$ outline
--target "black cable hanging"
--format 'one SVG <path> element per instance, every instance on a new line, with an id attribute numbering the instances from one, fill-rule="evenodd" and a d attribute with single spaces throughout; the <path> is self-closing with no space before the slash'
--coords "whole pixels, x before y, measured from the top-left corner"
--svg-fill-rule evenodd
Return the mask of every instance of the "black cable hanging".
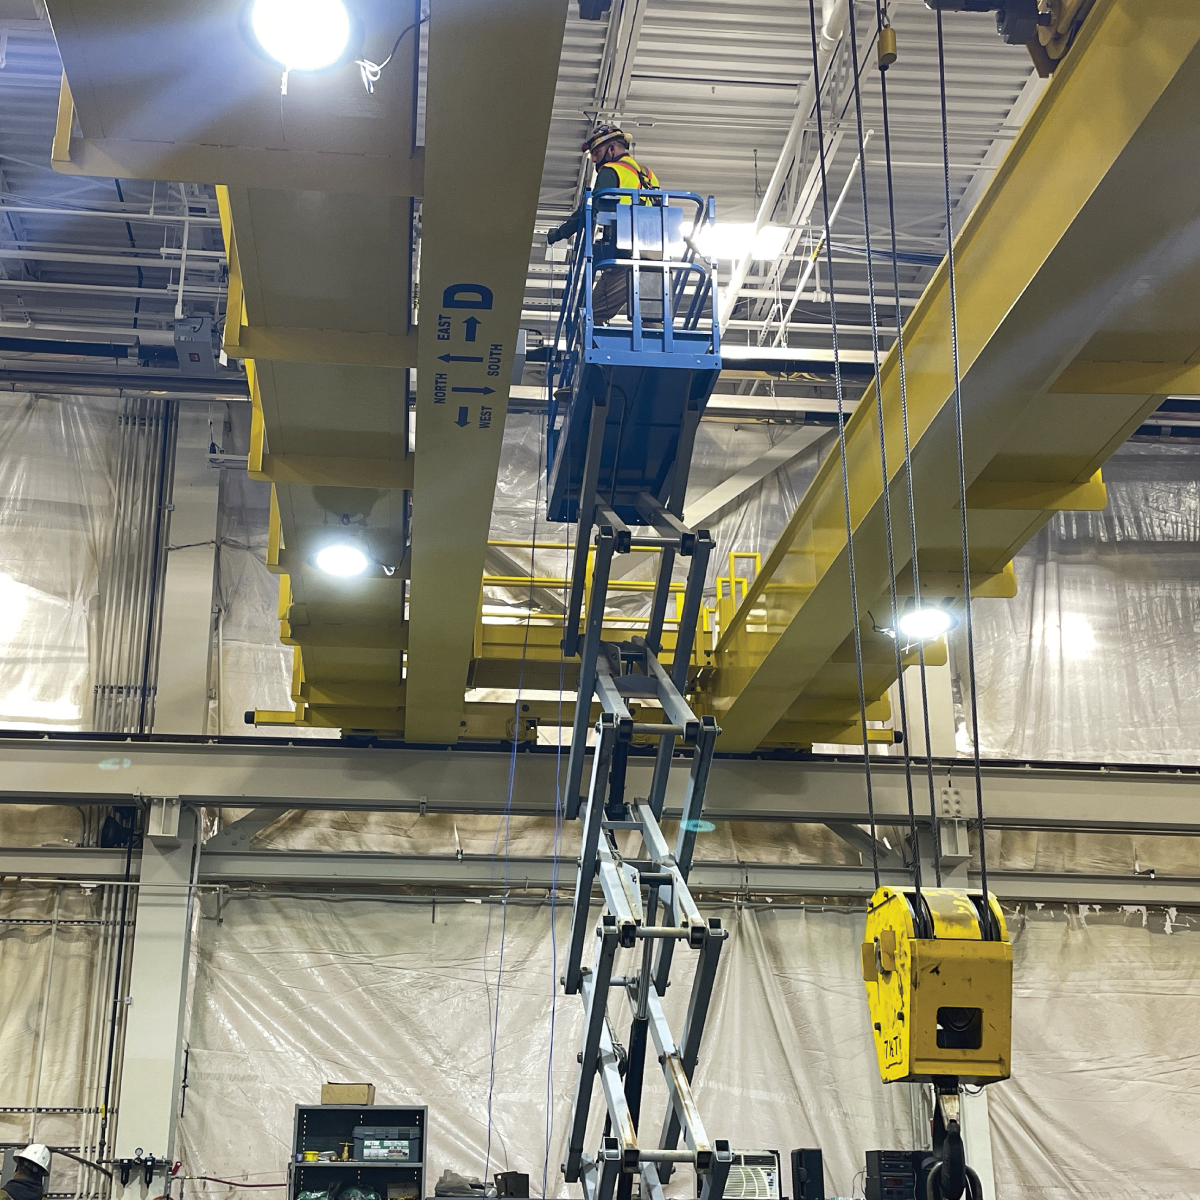
<path id="1" fill-rule="evenodd" d="M 814 84 L 824 229 L 824 244 L 827 264 L 830 317 L 838 423 L 838 442 L 842 472 L 848 567 L 863 752 L 871 847 L 872 870 L 876 891 L 880 884 L 877 830 L 867 724 L 861 631 L 860 629 L 853 528 L 848 479 L 843 385 L 839 353 L 837 316 L 832 253 L 827 168 L 822 107 L 822 83 L 819 72 L 815 0 L 808 0 Z"/>
<path id="2" fill-rule="evenodd" d="M 978 712 L 974 649 L 972 601 L 971 593 L 961 385 L 956 294 L 955 260 L 948 145 L 948 128 L 943 19 L 940 8 L 937 12 L 938 59 L 946 222 L 948 280 L 954 384 L 953 393 L 960 509 L 966 637 L 967 643 L 969 698 L 975 786 L 976 792 L 981 889 L 984 900 L 983 911 L 988 911 L 986 842 L 978 729 Z"/>
<path id="3" fill-rule="evenodd" d="M 920 847 L 915 815 L 911 750 L 909 742 L 903 664 L 899 638 L 899 615 L 888 460 L 885 431 L 878 314 L 874 276 L 863 123 L 859 60 L 854 4 L 851 0 L 848 9 L 853 88 L 860 169 L 859 173 L 865 242 L 868 291 L 882 488 L 881 487 L 887 557 L 892 638 L 895 657 L 905 780 L 910 828 L 912 877 L 919 898 L 922 883 Z M 911 463 L 907 443 L 905 449 L 905 466 L 911 476 Z M 897 321 L 901 318 L 897 291 Z"/>
<path id="4" fill-rule="evenodd" d="M 888 200 L 890 243 L 894 294 L 896 298 L 896 339 L 901 412 L 903 433 L 907 502 L 913 583 L 914 607 L 919 610 L 922 606 L 914 491 L 912 474 L 910 430 L 908 408 L 904 334 L 900 295 L 895 197 L 886 64 L 880 64 L 881 99 Z M 940 844 L 936 835 L 936 793 L 932 752 L 926 666 L 923 643 L 918 642 L 918 660 L 928 789 L 931 817 L 934 822 L 933 861 L 936 883 L 940 887 L 942 883 Z M 885 0 L 876 0 L 877 21 L 880 32 L 888 26 Z"/>

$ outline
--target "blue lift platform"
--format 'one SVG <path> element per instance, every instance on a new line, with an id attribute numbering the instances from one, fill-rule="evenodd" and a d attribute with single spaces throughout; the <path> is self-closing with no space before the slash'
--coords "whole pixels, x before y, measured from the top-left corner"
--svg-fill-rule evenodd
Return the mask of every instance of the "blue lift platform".
<path id="1" fill-rule="evenodd" d="M 721 368 L 713 268 L 700 254 L 696 244 L 713 221 L 713 202 L 690 193 L 614 189 L 586 198 L 583 235 L 578 237 L 559 316 L 555 345 L 562 348 L 551 365 L 551 402 L 548 513 L 550 521 L 577 521 L 581 495 L 597 494 L 622 520 L 639 524 L 645 515 L 641 495 L 648 494 L 669 508 L 676 497 L 681 505 L 696 427 Z M 626 276 L 626 321 L 597 325 L 594 320 L 592 297 L 595 280 L 611 273 Z M 602 437 L 592 440 L 593 417 L 603 409 Z M 605 201 L 618 201 L 615 211 L 604 211 Z"/>
<path id="2" fill-rule="evenodd" d="M 725 933 L 719 921 L 703 918 L 687 886 L 718 729 L 711 715 L 697 719 L 685 697 L 712 542 L 709 532 L 685 527 L 682 514 L 694 436 L 721 367 L 714 266 L 697 249 L 698 238 L 713 219 L 713 202 L 690 193 L 624 189 L 587 197 L 549 364 L 550 408 L 548 517 L 577 524 L 563 650 L 581 662 L 564 800 L 565 816 L 583 821 L 578 875 L 562 986 L 583 999 L 585 1018 L 564 1172 L 567 1182 L 581 1182 L 586 1200 L 630 1200 L 635 1177 L 643 1200 L 663 1200 L 663 1186 L 679 1165 L 693 1168 L 700 1200 L 721 1200 L 733 1157 L 727 1140 L 710 1139 L 690 1091 Z M 602 625 L 613 555 L 640 549 L 656 550 L 660 559 L 645 635 L 605 643 Z M 661 1007 L 677 945 L 697 953 L 685 1026 L 677 1040 Z M 663 1072 L 668 1100 L 660 1134 L 647 1138 L 640 1128 L 645 1064 L 649 1045 Z M 625 319 L 595 324 L 592 288 L 602 271 L 626 275 Z M 691 754 L 677 833 L 671 842 L 660 828 L 676 746 Z M 635 734 L 658 740 L 647 796 L 626 797 L 627 762 Z M 667 666 L 658 661 L 676 557 L 689 561 L 674 651 Z M 603 1136 L 593 1153 L 584 1144 L 597 1079 L 608 1111 Z M 624 994 L 630 1010 L 628 1032 L 618 1041 L 609 1004 Z M 628 706 L 636 699 L 661 708 L 661 722 L 637 722 Z M 594 749 L 587 745 L 593 700 L 601 704 Z M 597 882 L 605 899 L 599 925 L 589 909 Z M 633 950 L 621 974 L 614 973 L 619 949 Z M 618 835 L 632 831 L 641 835 L 636 853 Z M 588 753 L 592 762 L 586 794 L 581 790 Z"/>

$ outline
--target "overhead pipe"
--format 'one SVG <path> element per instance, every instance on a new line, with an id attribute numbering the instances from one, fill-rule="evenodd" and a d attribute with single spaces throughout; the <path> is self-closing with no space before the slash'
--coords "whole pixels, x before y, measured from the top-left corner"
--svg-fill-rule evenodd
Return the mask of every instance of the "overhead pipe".
<path id="1" fill-rule="evenodd" d="M 215 399 L 245 401 L 249 399 L 248 383 L 244 377 L 219 377 L 187 376 L 177 373 L 160 376 L 154 374 L 133 372 L 118 373 L 14 368 L 0 360 L 0 389 L 7 387 L 18 391 L 17 385 L 52 394 L 74 394 L 93 395 L 98 391 L 130 392 L 139 394 L 156 393 L 195 397 L 210 401 Z"/>
<path id="2" fill-rule="evenodd" d="M 0 258 L 104 266 L 139 266 L 149 269 L 176 271 L 184 261 L 188 270 L 219 272 L 225 264 L 223 252 L 209 252 L 196 262 L 196 256 L 204 253 L 192 249 L 184 256 L 179 248 L 163 248 L 158 254 L 112 254 L 49 250 L 33 250 L 17 246 L 2 246 L 0 250 Z"/>
<path id="3" fill-rule="evenodd" d="M 820 195 L 821 160 L 819 155 L 812 164 L 805 180 L 798 191 L 795 204 L 788 220 L 789 233 L 783 248 L 771 266 L 765 277 L 768 288 L 781 285 L 817 199 Z M 828 141 L 825 160 L 827 166 L 833 162 L 843 139 L 843 132 L 837 131 Z M 758 344 L 765 344 L 769 333 L 765 320 L 758 334 Z"/>
<path id="4" fill-rule="evenodd" d="M 845 183 L 829 216 L 828 227 L 822 232 L 796 285 L 788 307 L 782 318 L 774 340 L 775 347 L 785 344 L 789 322 L 807 283 L 815 269 L 826 239 L 829 235 L 862 165 L 863 155 L 873 131 L 868 130 L 863 142 L 863 147 L 853 161 Z"/>
<path id="5" fill-rule="evenodd" d="M 797 153 L 800 141 L 817 98 L 817 78 L 824 78 L 845 31 L 848 12 L 848 0 L 827 0 L 818 46 L 816 66 L 801 88 L 791 126 L 755 218 L 750 248 L 736 263 L 722 300 L 720 322 L 722 332 L 727 326 L 748 274 L 752 258 L 752 241 L 769 222 Z"/>
<path id="6" fill-rule="evenodd" d="M 157 480 L 151 572 L 147 594 L 146 637 L 139 690 L 138 733 L 147 733 L 153 730 L 162 629 L 162 610 L 167 565 L 177 444 L 177 404 L 170 400 L 161 402 L 160 452 L 157 464 Z"/>
<path id="7" fill-rule="evenodd" d="M 148 480 L 148 468 L 145 447 L 150 400 L 140 399 L 133 402 L 128 428 L 131 445 L 130 470 L 126 476 L 123 508 L 115 515 L 121 534 L 122 553 L 113 613 L 115 645 L 114 656 L 114 672 L 110 680 L 109 731 L 127 732 L 128 684 L 132 669 L 132 630 L 136 616 L 136 603 L 145 527 L 144 511 Z"/>
<path id="8" fill-rule="evenodd" d="M 105 549 L 105 563 L 99 617 L 98 648 L 94 662 L 92 728 L 97 731 L 111 731 L 111 694 L 109 688 L 116 670 L 116 629 L 114 618 L 125 556 L 123 541 L 129 527 L 117 516 L 126 509 L 127 476 L 132 469 L 133 450 L 129 433 L 129 413 L 134 402 L 127 399 L 118 417 L 119 449 L 113 489 L 114 505 L 114 521 Z"/>
<path id="9" fill-rule="evenodd" d="M 132 619 L 126 623 L 126 672 L 122 677 L 122 719 L 119 728 L 121 732 L 146 732 L 141 726 L 141 698 L 139 689 L 143 686 L 144 663 L 148 654 L 149 622 L 151 603 L 150 581 L 154 576 L 158 529 L 156 512 L 160 488 L 161 453 L 159 444 L 162 424 L 161 406 L 159 401 L 146 401 L 147 411 L 144 428 L 140 430 L 143 442 L 142 459 L 145 477 L 138 496 L 138 537 L 135 543 L 135 560 L 131 597 Z"/>
<path id="10" fill-rule="evenodd" d="M 186 215 L 155 214 L 142 212 L 120 211 L 77 208 L 59 208 L 34 205 L 14 205 L 0 202 L 0 213 L 7 212 L 31 215 L 49 215 L 76 218 L 108 218 L 128 222 L 144 222 L 174 225 L 183 225 Z M 221 218 L 188 215 L 186 219 L 193 225 L 219 227 Z"/>

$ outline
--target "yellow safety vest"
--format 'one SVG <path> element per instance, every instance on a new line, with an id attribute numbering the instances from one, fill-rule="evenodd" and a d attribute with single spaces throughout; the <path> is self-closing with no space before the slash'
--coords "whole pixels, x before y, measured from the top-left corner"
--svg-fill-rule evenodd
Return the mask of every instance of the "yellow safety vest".
<path id="1" fill-rule="evenodd" d="M 660 184 L 653 171 L 638 164 L 628 153 L 619 158 L 603 164 L 601 169 L 608 166 L 617 172 L 619 179 L 619 186 L 624 189 L 660 189 Z M 632 204 L 632 197 L 623 196 L 618 199 L 620 204 Z M 643 197 L 640 203 L 648 205 L 653 201 Z"/>

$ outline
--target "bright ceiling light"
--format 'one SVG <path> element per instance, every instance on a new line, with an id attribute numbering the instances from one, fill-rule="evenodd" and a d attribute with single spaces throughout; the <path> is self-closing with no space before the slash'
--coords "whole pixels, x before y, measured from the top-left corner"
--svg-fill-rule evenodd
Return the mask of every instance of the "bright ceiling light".
<path id="1" fill-rule="evenodd" d="M 910 609 L 901 616 L 898 622 L 899 630 L 905 637 L 915 641 L 927 641 L 938 637 L 945 633 L 957 623 L 951 612 L 937 606 L 924 606 L 920 608 Z"/>
<path id="2" fill-rule="evenodd" d="M 1051 619 L 1046 622 L 1043 629 L 1043 641 L 1048 650 L 1059 652 L 1064 660 L 1078 660 L 1088 658 L 1096 648 L 1096 637 L 1092 626 L 1084 614 L 1069 612 L 1063 612 L 1057 621 Z"/>
<path id="3" fill-rule="evenodd" d="M 342 56 L 349 41 L 351 30 L 350 17 L 342 0 L 255 0 L 251 16 L 252 29 L 262 48 L 288 71 L 316 70 L 332 65 Z"/>
<path id="4" fill-rule="evenodd" d="M 360 575 L 367 570 L 370 562 L 366 555 L 355 546 L 342 543 L 325 546 L 315 555 L 314 562 L 319 569 L 329 574 L 340 577 L 350 577 Z"/>
<path id="5" fill-rule="evenodd" d="M 755 261 L 773 261 L 782 253 L 790 231 L 786 226 L 765 225 L 755 236 L 753 223 L 731 222 L 721 222 L 705 228 L 700 241 L 701 249 L 710 257 L 722 260 L 736 260 L 742 258 L 749 251 Z"/>

